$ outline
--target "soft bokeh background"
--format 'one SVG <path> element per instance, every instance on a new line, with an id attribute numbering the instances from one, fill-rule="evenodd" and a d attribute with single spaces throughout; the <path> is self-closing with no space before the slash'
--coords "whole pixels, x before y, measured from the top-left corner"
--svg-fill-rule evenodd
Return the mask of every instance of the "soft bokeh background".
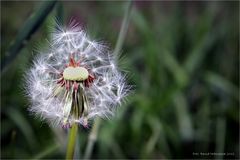
<path id="1" fill-rule="evenodd" d="M 158 1 L 151 2 L 135 1 L 133 5 L 128 31 L 121 52 L 124 57 L 123 68 L 127 68 L 130 74 L 129 83 L 135 86 L 134 93 L 129 97 L 128 102 L 118 109 L 116 116 L 109 120 L 102 120 L 92 157 L 96 159 L 101 158 L 133 158 L 137 159 L 142 158 L 166 159 L 181 158 L 212 158 L 219 159 L 226 158 L 230 159 L 239 158 L 239 1 L 226 2 L 208 1 L 198 2 L 176 2 Z M 5 59 L 9 55 L 8 49 L 12 43 L 16 42 L 16 36 L 27 20 L 44 3 L 35 1 L 27 2 L 11 1 L 13 2 L 2 1 L 1 6 L 1 61 L 2 65 L 1 80 L 1 159 L 12 158 L 18 159 L 39 158 L 65 158 L 66 131 L 56 128 L 51 128 L 45 123 L 36 118 L 27 111 L 28 101 L 24 96 L 23 89 L 23 74 L 30 67 L 32 58 L 36 55 L 36 51 L 45 45 L 55 16 L 61 22 L 67 23 L 72 18 L 76 19 L 87 31 L 93 39 L 107 42 L 111 48 L 115 48 L 127 4 L 127 1 L 115 2 L 105 1 L 91 2 L 57 2 L 45 19 L 43 18 L 35 27 L 36 31 L 31 36 L 30 40 L 23 42 L 23 48 L 14 52 L 16 56 L 11 63 Z M 80 128 L 76 157 L 82 157 L 91 129 Z M 27 27 L 31 27 L 29 23 Z"/>

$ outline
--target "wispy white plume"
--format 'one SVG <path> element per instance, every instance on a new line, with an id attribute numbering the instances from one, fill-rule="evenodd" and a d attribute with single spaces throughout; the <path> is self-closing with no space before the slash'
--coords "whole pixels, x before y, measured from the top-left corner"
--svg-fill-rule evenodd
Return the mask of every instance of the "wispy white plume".
<path id="1" fill-rule="evenodd" d="M 109 117 L 113 115 L 117 106 L 120 106 L 124 99 L 128 94 L 131 87 L 126 84 L 126 74 L 119 71 L 117 63 L 117 55 L 112 55 L 106 46 L 90 39 L 84 31 L 75 23 L 71 23 L 69 27 L 65 27 L 58 26 L 56 30 L 51 35 L 51 39 L 49 40 L 49 46 L 48 50 L 41 53 L 35 57 L 32 68 L 26 73 L 26 87 L 25 89 L 31 102 L 30 111 L 34 113 L 54 125 L 59 125 L 65 127 L 70 127 L 74 123 L 78 123 L 86 126 L 89 119 L 93 119 L 97 116 L 102 117 Z M 85 71 L 88 78 L 84 78 Z M 70 71 L 66 71 L 68 67 Z M 77 67 L 79 71 L 75 71 Z"/>

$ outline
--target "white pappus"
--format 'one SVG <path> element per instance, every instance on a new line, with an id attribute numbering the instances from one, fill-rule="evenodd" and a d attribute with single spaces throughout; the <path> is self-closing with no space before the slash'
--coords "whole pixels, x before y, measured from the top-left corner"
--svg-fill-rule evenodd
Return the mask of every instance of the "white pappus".
<path id="1" fill-rule="evenodd" d="M 126 84 L 126 74 L 119 71 L 116 61 L 117 60 L 116 55 L 112 55 L 106 46 L 97 42 L 90 40 L 84 31 L 75 23 L 64 29 L 63 27 L 59 27 L 52 33 L 47 51 L 41 52 L 36 56 L 30 69 L 25 76 L 25 89 L 31 103 L 29 110 L 33 113 L 52 124 L 62 126 L 63 128 L 67 128 L 71 127 L 73 123 L 78 123 L 88 127 L 88 120 L 97 117 L 108 117 L 114 115 L 114 111 L 121 103 L 129 93 L 131 86 Z"/>

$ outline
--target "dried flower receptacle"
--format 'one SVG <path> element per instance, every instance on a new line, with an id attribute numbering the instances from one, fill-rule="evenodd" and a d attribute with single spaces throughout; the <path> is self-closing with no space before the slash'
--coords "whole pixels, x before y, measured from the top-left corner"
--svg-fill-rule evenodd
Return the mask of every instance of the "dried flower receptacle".
<path id="1" fill-rule="evenodd" d="M 93 75 L 89 74 L 89 70 L 88 70 L 84 67 L 80 65 L 80 61 L 76 62 L 74 59 L 73 55 L 70 56 L 70 61 L 66 68 L 64 69 L 63 73 L 60 73 L 61 78 L 57 81 L 58 86 L 56 87 L 54 96 L 60 96 L 62 93 L 65 101 L 64 112 L 65 117 L 63 123 L 63 128 L 67 128 L 71 126 L 68 120 L 70 116 L 74 116 L 74 118 L 79 119 L 85 115 L 87 115 L 88 109 L 88 104 L 87 99 L 84 92 L 84 86 L 87 87 L 92 83 L 94 79 Z M 86 121 L 82 124 L 87 127 L 87 122 Z"/>

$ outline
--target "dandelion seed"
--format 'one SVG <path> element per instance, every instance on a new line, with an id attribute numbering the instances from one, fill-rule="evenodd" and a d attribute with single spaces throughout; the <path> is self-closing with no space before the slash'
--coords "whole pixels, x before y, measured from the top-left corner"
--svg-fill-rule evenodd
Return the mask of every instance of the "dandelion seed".
<path id="1" fill-rule="evenodd" d="M 59 29 L 52 33 L 52 37 L 50 41 L 48 53 L 40 53 L 35 59 L 32 68 L 26 73 L 26 92 L 31 101 L 30 111 L 34 113 L 54 125 L 59 125 L 65 128 L 71 127 L 73 123 L 78 123 L 86 127 L 88 126 L 88 121 L 98 116 L 103 117 L 108 117 L 114 114 L 115 109 L 127 95 L 131 87 L 125 83 L 126 75 L 119 71 L 115 61 L 115 57 L 109 53 L 106 46 L 90 40 L 81 28 L 75 24 L 72 24 L 65 30 L 59 26 Z"/>

